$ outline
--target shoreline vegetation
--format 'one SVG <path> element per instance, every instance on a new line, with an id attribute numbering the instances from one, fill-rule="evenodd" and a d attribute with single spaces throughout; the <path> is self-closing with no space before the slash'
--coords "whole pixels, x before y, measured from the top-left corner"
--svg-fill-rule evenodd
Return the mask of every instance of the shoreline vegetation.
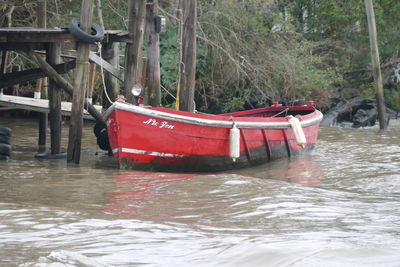
<path id="1" fill-rule="evenodd" d="M 370 63 L 367 23 L 364 4 L 359 1 L 351 0 L 346 2 L 335 0 L 326 2 L 285 0 L 287 1 L 235 0 L 211 1 L 198 1 L 196 85 L 195 95 L 196 109 L 201 112 L 216 113 L 236 111 L 268 105 L 275 101 L 289 105 L 302 104 L 312 99 L 323 113 L 327 113 L 337 108 L 337 103 L 348 103 L 356 99 L 373 99 L 375 94 Z M 394 4 L 388 0 L 381 0 L 375 2 L 379 46 L 381 57 L 386 105 L 395 112 L 400 111 L 400 59 L 398 52 L 399 34 L 392 34 L 399 31 L 400 26 L 395 22 L 400 9 L 400 4 Z M 159 14 L 167 18 L 167 31 L 160 34 L 160 51 L 162 98 L 162 106 L 174 107 L 179 66 L 179 9 L 175 0 L 159 2 Z M 14 3 L 6 2 L 0 4 L 0 27 L 36 27 L 39 19 L 36 14 L 37 0 L 27 0 Z M 106 29 L 126 30 L 127 8 L 127 1 L 102 1 L 102 5 L 97 5 L 94 14 L 94 21 L 102 21 Z M 56 0 L 47 2 L 48 28 L 66 27 L 71 19 L 79 16 L 82 1 L 66 1 Z M 1 55 L 6 59 L 5 73 L 38 67 L 22 53 L 10 51 Z M 33 81 L 17 86 L 3 88 L 4 93 L 25 96 L 33 96 L 37 84 Z M 101 70 L 97 67 L 94 83 L 93 102 L 103 103 Z M 124 59 L 123 55 L 124 48 L 120 47 L 120 66 L 123 66 Z M 73 54 L 66 44 L 63 48 L 63 54 Z M 75 75 L 71 72 L 65 75 L 66 79 L 70 79 Z M 63 100 L 69 100 L 69 96 L 63 94 Z M 116 86 L 123 89 L 121 83 Z"/>

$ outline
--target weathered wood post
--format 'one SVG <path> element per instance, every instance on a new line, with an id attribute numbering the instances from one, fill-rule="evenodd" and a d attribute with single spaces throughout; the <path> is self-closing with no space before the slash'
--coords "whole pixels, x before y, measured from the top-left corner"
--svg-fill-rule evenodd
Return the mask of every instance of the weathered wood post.
<path id="1" fill-rule="evenodd" d="M 49 110 L 50 132 L 51 154 L 59 154 L 61 151 L 62 115 L 61 112 L 61 90 L 57 86 L 56 82 L 52 78 L 49 81 Z M 61 43 L 51 43 L 47 51 L 47 59 L 46 59 L 49 64 L 57 64 L 61 63 Z"/>
<path id="2" fill-rule="evenodd" d="M 90 49 L 90 44 L 86 43 L 78 42 L 76 66 L 74 84 L 74 88 L 72 102 L 71 116 L 70 120 L 69 137 L 67 155 L 67 161 L 79 164 L 80 158 L 82 134 L 83 120 L 83 113 L 85 97 L 85 92 L 88 76 L 88 61 Z M 80 28 L 84 31 L 90 34 L 90 28 L 92 23 L 93 11 L 93 0 L 83 0 L 82 4 L 80 22 Z"/>
<path id="3" fill-rule="evenodd" d="M 111 101 L 114 101 L 119 93 L 119 83 L 117 78 L 116 78 L 108 72 L 103 72 L 104 76 L 104 81 L 108 97 L 105 94 L 103 90 L 103 102 L 102 104 L 103 108 L 107 108 L 111 106 L 111 104 L 108 98 L 109 97 Z M 102 57 L 113 66 L 118 70 L 119 64 L 119 47 L 118 43 L 105 43 L 102 47 Z"/>
<path id="4" fill-rule="evenodd" d="M 7 59 L 8 52 L 6 51 L 2 51 L 2 56 L 0 64 L 0 74 L 2 74 L 6 73 Z M 4 94 L 3 93 L 3 88 L 0 88 L 0 95 Z"/>
<path id="5" fill-rule="evenodd" d="M 88 78 L 87 91 L 86 101 L 92 103 L 93 105 L 93 94 L 95 83 L 96 70 L 96 66 L 95 63 L 90 63 L 89 74 Z"/>
<path id="6" fill-rule="evenodd" d="M 144 35 L 146 4 L 146 0 L 129 0 L 128 5 L 128 27 L 129 37 L 133 41 L 126 44 L 125 56 L 124 93 L 129 103 L 133 103 L 134 97 L 131 91 L 133 86 L 141 81 L 141 74 L 142 70 L 141 66 L 142 62 L 142 51 Z"/>
<path id="7" fill-rule="evenodd" d="M 158 12 L 158 0 L 154 0 L 149 2 L 147 6 L 146 19 L 146 23 L 148 31 L 148 51 L 147 74 L 148 104 L 152 106 L 160 106 L 161 102 L 160 76 L 160 58 L 159 39 L 159 35 L 156 31 L 155 18 Z"/>
<path id="8" fill-rule="evenodd" d="M 194 112 L 194 104 L 195 77 L 196 67 L 196 35 L 197 13 L 197 0 L 186 0 L 181 2 L 182 6 L 182 40 L 181 38 L 182 46 L 181 57 L 180 68 L 179 92 L 177 102 L 179 110 Z"/>
<path id="9" fill-rule="evenodd" d="M 38 114 L 39 116 L 39 129 L 38 148 L 38 152 L 40 153 L 45 152 L 46 148 L 46 139 L 48 124 L 48 114 L 47 112 L 43 112 Z M 38 0 L 37 16 L 38 18 L 38 27 L 41 28 L 46 28 L 47 26 L 46 19 L 47 21 L 47 5 L 46 0 Z M 34 94 L 34 98 L 42 98 L 41 95 L 43 84 L 44 79 L 42 78 L 36 80 L 36 85 Z"/>
<path id="10" fill-rule="evenodd" d="M 378 108 L 378 114 L 380 129 L 383 130 L 387 128 L 386 115 L 386 109 L 384 101 L 384 95 L 382 82 L 382 78 L 380 66 L 379 52 L 378 48 L 375 18 L 372 0 L 365 0 L 366 11 L 367 13 L 368 25 L 370 40 L 371 54 L 373 74 L 375 82 L 375 85 Z"/>

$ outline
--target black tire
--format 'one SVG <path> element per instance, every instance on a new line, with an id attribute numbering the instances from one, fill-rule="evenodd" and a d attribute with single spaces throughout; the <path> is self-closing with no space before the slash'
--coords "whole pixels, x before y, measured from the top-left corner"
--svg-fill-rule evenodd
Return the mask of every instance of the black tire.
<path id="1" fill-rule="evenodd" d="M 107 131 L 103 131 L 97 138 L 97 143 L 99 147 L 103 150 L 107 151 L 110 150 L 110 146 L 108 136 Z"/>
<path id="2" fill-rule="evenodd" d="M 93 131 L 96 137 L 98 137 L 101 133 L 102 132 L 105 130 L 106 130 L 106 126 L 105 124 L 101 122 L 97 122 L 94 126 Z"/>
<path id="3" fill-rule="evenodd" d="M 8 127 L 0 126 L 0 136 L 11 136 L 12 130 L 9 128 Z"/>
<path id="4" fill-rule="evenodd" d="M 0 135 L 0 144 L 10 144 L 10 136 L 2 135 Z"/>
<path id="5" fill-rule="evenodd" d="M 11 145 L 7 144 L 0 144 L 0 153 L 1 155 L 10 156 L 11 152 Z"/>
<path id="6" fill-rule="evenodd" d="M 0 160 L 8 160 L 9 158 L 9 156 L 4 155 L 0 154 Z"/>
<path id="7" fill-rule="evenodd" d="M 93 43 L 100 42 L 104 37 L 104 31 L 101 26 L 95 23 L 91 24 L 91 29 L 94 34 L 89 34 L 81 30 L 79 26 L 81 21 L 77 18 L 73 18 L 75 19 L 72 19 L 68 27 L 68 29 L 72 36 L 78 40 L 78 41 L 88 43 L 95 44 Z"/>

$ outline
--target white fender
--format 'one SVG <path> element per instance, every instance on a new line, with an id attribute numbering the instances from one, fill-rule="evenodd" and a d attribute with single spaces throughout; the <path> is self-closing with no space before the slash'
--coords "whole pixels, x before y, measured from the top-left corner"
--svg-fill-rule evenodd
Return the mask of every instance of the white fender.
<path id="1" fill-rule="evenodd" d="M 236 126 L 234 123 L 233 128 L 230 129 L 229 142 L 230 140 L 230 156 L 233 160 L 235 162 L 238 157 L 239 159 L 240 155 L 240 131 Z"/>
<path id="2" fill-rule="evenodd" d="M 306 138 L 304 133 L 300 122 L 298 118 L 292 116 L 288 116 L 287 118 L 293 130 L 293 132 L 295 136 L 297 144 L 303 148 L 304 148 L 307 142 Z"/>

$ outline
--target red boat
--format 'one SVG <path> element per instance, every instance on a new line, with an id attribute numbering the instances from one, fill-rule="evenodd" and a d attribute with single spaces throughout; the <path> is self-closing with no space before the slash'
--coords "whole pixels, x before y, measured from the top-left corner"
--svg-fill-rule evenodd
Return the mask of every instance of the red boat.
<path id="1" fill-rule="evenodd" d="M 110 145 L 114 156 L 122 169 L 141 169 L 159 171 L 207 171 L 211 172 L 239 168 L 261 164 L 277 158 L 293 156 L 312 149 L 315 145 L 317 139 L 319 124 L 323 116 L 313 105 L 286 107 L 275 104 L 270 107 L 217 115 L 192 113 L 156 107 L 142 107 L 116 101 L 105 114 Z"/>

